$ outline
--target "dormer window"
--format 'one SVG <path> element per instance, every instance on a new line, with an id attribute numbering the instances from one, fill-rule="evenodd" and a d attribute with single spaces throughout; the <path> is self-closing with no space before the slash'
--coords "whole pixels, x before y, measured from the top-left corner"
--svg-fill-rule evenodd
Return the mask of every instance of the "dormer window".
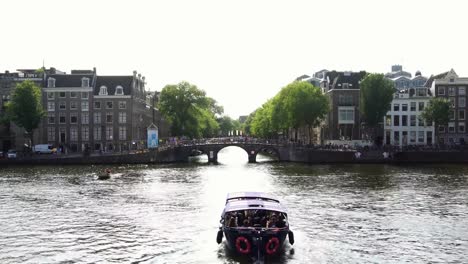
<path id="1" fill-rule="evenodd" d="M 101 86 L 99 91 L 99 95 L 108 95 L 107 88 L 106 86 Z"/>
<path id="2" fill-rule="evenodd" d="M 343 84 L 342 88 L 345 89 L 349 89 L 349 84 L 347 83 L 343 83 Z"/>
<path id="3" fill-rule="evenodd" d="M 48 81 L 48 87 L 50 88 L 54 88 L 55 86 L 55 79 L 53 78 L 49 78 Z"/>
<path id="4" fill-rule="evenodd" d="M 454 78 L 450 78 L 450 82 L 454 82 L 455 81 Z"/>
<path id="5" fill-rule="evenodd" d="M 120 86 L 117 86 L 115 91 L 115 95 L 123 95 L 124 94 L 123 91 L 123 87 L 119 85 Z"/>
<path id="6" fill-rule="evenodd" d="M 82 87 L 89 87 L 89 78 L 82 78 Z"/>

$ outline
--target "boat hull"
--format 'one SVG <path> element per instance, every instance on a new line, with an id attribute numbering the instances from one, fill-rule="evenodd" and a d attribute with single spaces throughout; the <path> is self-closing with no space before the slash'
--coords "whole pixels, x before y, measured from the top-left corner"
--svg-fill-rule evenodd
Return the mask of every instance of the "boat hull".
<path id="1" fill-rule="evenodd" d="M 248 255 L 260 257 L 267 256 L 274 256 L 280 254 L 283 250 L 289 229 L 285 228 L 280 229 L 236 228 L 223 228 L 223 230 L 226 240 L 227 247 L 233 252 L 240 255 Z"/>

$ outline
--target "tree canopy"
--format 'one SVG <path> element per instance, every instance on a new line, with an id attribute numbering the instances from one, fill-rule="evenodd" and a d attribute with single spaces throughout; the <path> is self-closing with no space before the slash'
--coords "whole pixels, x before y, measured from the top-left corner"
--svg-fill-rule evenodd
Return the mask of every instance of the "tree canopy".
<path id="1" fill-rule="evenodd" d="M 373 127 L 377 126 L 381 121 L 382 123 L 383 118 L 390 109 L 391 103 L 395 90 L 393 82 L 389 79 L 385 78 L 383 74 L 369 74 L 360 82 L 360 111 L 366 123 L 369 127 Z"/>
<path id="2" fill-rule="evenodd" d="M 309 127 L 309 133 L 311 128 L 316 127 L 329 111 L 329 99 L 322 93 L 320 89 L 307 82 L 299 81 L 295 81 L 285 87 L 273 98 L 268 101 L 258 109 L 247 119 L 246 126 L 250 125 L 250 132 L 254 135 L 260 137 L 271 137 L 290 128 L 298 129 L 300 127 Z"/>
<path id="3" fill-rule="evenodd" d="M 428 105 L 425 107 L 421 115 L 423 119 L 425 119 L 427 123 L 431 124 L 433 121 L 437 125 L 446 125 L 449 121 L 450 117 L 450 113 L 452 109 L 450 102 L 450 101 L 444 98 L 431 98 Z"/>
<path id="4" fill-rule="evenodd" d="M 45 113 L 42 107 L 41 100 L 41 92 L 40 88 L 31 81 L 24 81 L 16 86 L 13 92 L 11 101 L 7 105 L 7 114 L 8 118 L 18 126 L 24 128 L 26 132 L 30 134 L 32 140 L 33 130 L 39 126 L 41 120 Z"/>
<path id="5" fill-rule="evenodd" d="M 223 108 L 217 104 L 216 100 L 206 96 L 206 92 L 187 82 L 181 82 L 175 85 L 166 85 L 161 91 L 159 103 L 159 108 L 161 112 L 171 125 L 171 133 L 175 136 L 187 136 L 192 138 L 209 137 L 216 136 L 219 130 L 219 125 L 216 121 L 216 115 L 223 114 Z"/>

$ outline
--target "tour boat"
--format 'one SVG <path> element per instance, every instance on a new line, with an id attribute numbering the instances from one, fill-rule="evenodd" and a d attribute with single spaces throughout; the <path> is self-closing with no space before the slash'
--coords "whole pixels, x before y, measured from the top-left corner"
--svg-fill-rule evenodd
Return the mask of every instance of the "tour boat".
<path id="1" fill-rule="evenodd" d="M 271 256 L 280 254 L 284 249 L 286 237 L 288 236 L 290 245 L 294 244 L 294 235 L 289 227 L 288 216 L 286 210 L 277 198 L 269 194 L 258 192 L 244 192 L 240 193 L 228 193 L 225 206 L 221 216 L 219 231 L 217 235 L 217 243 L 220 244 L 224 234 L 227 246 L 230 250 L 242 255 L 250 255 L 261 259 L 266 256 Z"/>

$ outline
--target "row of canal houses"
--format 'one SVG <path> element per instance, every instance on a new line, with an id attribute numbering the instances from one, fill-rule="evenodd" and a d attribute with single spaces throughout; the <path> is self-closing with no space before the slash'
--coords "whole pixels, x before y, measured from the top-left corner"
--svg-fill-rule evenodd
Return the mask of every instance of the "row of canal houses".
<path id="1" fill-rule="evenodd" d="M 394 96 L 390 109 L 382 122 L 381 128 L 378 132 L 377 142 L 381 144 L 398 146 L 417 145 L 450 144 L 464 144 L 468 138 L 466 112 L 468 78 L 459 77 L 453 69 L 446 72 L 428 77 L 424 76 L 419 70 L 413 76 L 410 72 L 404 71 L 402 65 L 393 65 L 390 72 L 386 73 L 385 77 L 394 82 L 395 88 Z M 324 93 L 328 95 L 331 105 L 331 109 L 323 125 L 317 134 L 316 142 L 336 144 L 364 144 L 369 143 L 369 133 L 364 126 L 359 112 L 360 96 L 360 82 L 367 72 L 342 72 L 322 70 L 310 76 L 304 75 L 295 79 L 309 82 L 314 85 L 321 88 Z M 427 124 L 421 117 L 422 112 L 432 97 L 442 97 L 450 100 L 452 107 L 450 122 L 446 125 L 439 125 L 435 128 L 433 124 Z"/>
<path id="2" fill-rule="evenodd" d="M 14 72 L 6 71 L 0 74 L 0 116 L 5 110 L 5 106 L 11 98 L 12 91 L 18 84 L 27 80 L 32 81 L 42 89 L 42 104 L 46 113 L 39 127 L 34 133 L 34 144 L 50 144 L 61 149 L 67 153 L 88 151 L 93 152 L 116 152 L 141 149 L 146 148 L 147 128 L 153 125 L 160 126 L 160 136 L 168 136 L 167 126 L 159 111 L 154 107 L 158 93 L 147 91 L 145 77 L 135 71 L 128 75 L 98 75 L 96 69 L 88 70 L 73 70 L 68 73 L 52 68 L 43 70 L 29 69 L 21 69 Z M 0 124 L 0 150 L 16 149 L 21 151 L 30 144 L 24 130 L 11 123 Z"/>

